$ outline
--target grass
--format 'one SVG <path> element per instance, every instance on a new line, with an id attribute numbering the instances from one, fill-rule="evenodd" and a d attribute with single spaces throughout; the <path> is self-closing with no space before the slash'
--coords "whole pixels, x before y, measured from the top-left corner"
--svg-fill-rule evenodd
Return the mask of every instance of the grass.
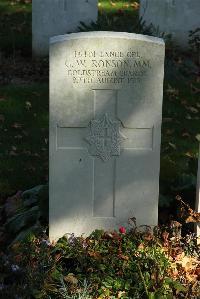
<path id="1" fill-rule="evenodd" d="M 108 15 L 112 15 L 117 13 L 121 13 L 128 14 L 128 16 L 133 20 L 134 17 L 136 20 L 138 13 L 138 6 L 137 2 L 139 1 L 125 0 L 120 1 L 112 0 L 114 1 L 104 0 L 99 0 L 98 4 L 100 13 L 105 13 Z"/>
<path id="2" fill-rule="evenodd" d="M 0 118 L 1 140 L 0 147 L 1 151 L 0 170 L 0 191 L 3 197 L 15 192 L 20 189 L 25 189 L 44 182 L 47 178 L 48 168 L 48 82 L 42 85 L 29 82 L 30 84 L 14 86 L 9 84 L 0 88 Z M 200 102 L 198 97 L 199 81 L 191 74 L 194 65 L 187 65 L 193 59 L 178 53 L 175 60 L 167 52 L 167 57 L 171 59 L 172 69 L 167 65 L 164 88 L 163 115 L 162 136 L 160 189 L 162 194 L 174 196 L 173 187 L 183 174 L 196 176 L 198 145 L 197 136 L 200 132 Z M 20 55 L 27 56 L 31 64 L 31 4 L 24 1 L 12 1 L 0 0 L 0 50 L 4 55 L 15 56 L 20 51 Z M 99 0 L 99 21 L 102 15 L 106 15 L 105 24 L 101 25 L 109 30 L 128 31 L 132 23 L 138 23 L 138 7 L 136 1 L 119 1 Z M 180 69 L 175 79 L 174 65 Z M 193 186 L 193 192 L 188 196 L 193 196 L 195 191 Z"/>
<path id="3" fill-rule="evenodd" d="M 0 189 L 2 195 L 7 195 L 13 193 L 18 190 L 23 190 L 35 185 L 43 183 L 47 180 L 48 172 L 48 89 L 48 85 L 42 85 L 20 86 L 5 86 L 0 89 L 0 100 L 1 120 L 0 125 L 1 133 L 0 154 L 1 152 L 0 167 Z"/>
<path id="4" fill-rule="evenodd" d="M 31 55 L 31 3 L 28 3 L 28 1 L 17 1 L 1 0 L 0 3 L 0 50 L 3 50 L 8 55 L 13 55 L 18 51 L 24 55 Z"/>

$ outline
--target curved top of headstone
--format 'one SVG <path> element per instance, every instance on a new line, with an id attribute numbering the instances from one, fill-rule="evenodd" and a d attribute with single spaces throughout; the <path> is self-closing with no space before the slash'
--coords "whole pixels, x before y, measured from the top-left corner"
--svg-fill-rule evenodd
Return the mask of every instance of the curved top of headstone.
<path id="1" fill-rule="evenodd" d="M 54 43 L 61 42 L 74 39 L 87 38 L 106 38 L 104 37 L 112 38 L 116 38 L 131 39 L 143 41 L 152 43 L 156 43 L 162 45 L 164 45 L 165 44 L 163 39 L 151 36 L 139 34 L 123 32 L 100 31 L 99 31 L 93 31 L 89 32 L 81 32 L 68 34 L 55 36 L 50 38 L 50 43 Z"/>

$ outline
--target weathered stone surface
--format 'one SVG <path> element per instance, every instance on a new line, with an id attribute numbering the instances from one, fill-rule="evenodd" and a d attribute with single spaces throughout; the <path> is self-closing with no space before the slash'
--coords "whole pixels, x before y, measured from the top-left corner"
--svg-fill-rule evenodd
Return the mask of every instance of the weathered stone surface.
<path id="1" fill-rule="evenodd" d="M 56 35 L 65 34 L 69 32 L 75 32 L 77 28 L 81 21 L 87 24 L 97 20 L 98 9 L 97 5 L 99 0 L 32 0 L 32 45 L 33 55 L 38 56 L 44 56 L 49 54 L 49 38 Z"/>
<path id="2" fill-rule="evenodd" d="M 164 62 L 164 42 L 160 39 L 134 34 L 110 32 L 88 32 L 55 37 L 51 39 L 50 54 L 50 239 L 56 239 L 66 233 L 87 234 L 97 228 L 110 229 L 116 228 L 126 223 L 130 217 L 136 217 L 138 224 L 156 225 L 158 209 L 160 143 Z"/>
<path id="3" fill-rule="evenodd" d="M 188 47 L 188 35 L 190 30 L 194 30 L 200 27 L 200 17 L 199 19 L 200 11 L 200 0 L 140 0 L 140 15 L 146 23 L 148 25 L 152 23 L 160 32 L 164 32 L 171 35 L 174 42 L 179 45 L 184 47 Z"/>

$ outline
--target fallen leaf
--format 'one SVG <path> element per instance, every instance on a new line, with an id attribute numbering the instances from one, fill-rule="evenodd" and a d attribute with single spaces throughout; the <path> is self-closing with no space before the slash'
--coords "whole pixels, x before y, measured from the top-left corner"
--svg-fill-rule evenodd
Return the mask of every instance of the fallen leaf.
<path id="1" fill-rule="evenodd" d="M 139 3 L 135 2 L 134 2 L 130 4 L 131 7 L 135 9 L 139 9 Z"/>
<path id="2" fill-rule="evenodd" d="M 182 135 L 182 137 L 190 137 L 191 135 L 187 132 L 183 132 Z"/>
<path id="3" fill-rule="evenodd" d="M 197 134 L 195 137 L 197 140 L 198 141 L 200 142 L 200 134 Z"/>
<path id="4" fill-rule="evenodd" d="M 130 4 L 125 4 L 124 6 L 125 8 L 129 8 Z"/>
<path id="5" fill-rule="evenodd" d="M 65 282 L 75 285 L 79 284 L 78 283 L 78 280 L 74 275 L 73 273 L 69 273 L 68 275 L 64 277 Z"/>
<path id="6" fill-rule="evenodd" d="M 126 294 L 126 292 L 124 291 L 119 291 L 117 295 L 117 298 L 121 298 L 125 296 Z"/>
<path id="7" fill-rule="evenodd" d="M 190 85 L 191 91 L 193 94 L 198 94 L 200 91 L 200 89 L 196 87 L 191 83 Z"/>
<path id="8" fill-rule="evenodd" d="M 116 3 L 115 3 L 111 1 L 110 2 L 111 7 L 112 6 L 116 6 Z"/>
<path id="9" fill-rule="evenodd" d="M 192 269 L 196 268 L 196 263 L 197 263 L 196 259 L 190 256 L 184 256 L 182 260 L 179 262 L 186 271 L 192 270 Z"/>
<path id="10" fill-rule="evenodd" d="M 22 124 L 20 123 L 14 123 L 14 125 L 13 123 L 11 127 L 16 128 L 17 129 L 22 127 Z"/>
<path id="11" fill-rule="evenodd" d="M 192 158 L 193 158 L 193 156 L 190 152 L 186 152 L 185 155 L 186 156 Z"/>
<path id="12" fill-rule="evenodd" d="M 9 154 L 11 156 L 18 156 L 18 154 L 16 152 L 12 151 L 10 151 Z"/>
<path id="13" fill-rule="evenodd" d="M 176 150 L 177 149 L 176 145 L 170 142 L 169 143 L 169 144 L 172 148 Z"/>
<path id="14" fill-rule="evenodd" d="M 200 111 L 198 109 L 192 106 L 190 106 L 186 108 L 191 111 L 193 113 L 198 113 Z"/>
<path id="15" fill-rule="evenodd" d="M 200 222 L 200 213 L 196 213 L 198 212 L 194 213 L 194 214 L 189 216 L 185 221 L 187 223 L 196 223 Z"/>
<path id="16" fill-rule="evenodd" d="M 33 107 L 32 106 L 31 102 L 27 101 L 26 101 L 25 105 L 27 110 L 29 110 Z"/>
<path id="17" fill-rule="evenodd" d="M 121 254 L 119 254 L 118 257 L 122 259 L 127 261 L 128 259 L 129 261 L 129 257 L 125 255 Z"/>
<path id="18" fill-rule="evenodd" d="M 144 244 L 142 242 L 140 245 L 139 243 L 138 250 L 143 250 L 144 248 Z"/>

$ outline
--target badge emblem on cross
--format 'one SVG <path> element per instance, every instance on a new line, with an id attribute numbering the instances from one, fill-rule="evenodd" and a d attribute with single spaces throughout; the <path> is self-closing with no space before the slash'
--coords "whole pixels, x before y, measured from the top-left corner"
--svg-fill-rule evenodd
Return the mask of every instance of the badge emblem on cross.
<path id="1" fill-rule="evenodd" d="M 90 145 L 88 149 L 91 155 L 100 157 L 104 162 L 108 161 L 112 156 L 119 156 L 120 154 L 120 144 L 127 138 L 120 133 L 120 128 L 122 125 L 120 121 L 116 119 L 114 120 L 109 117 L 107 113 L 102 116 L 102 118 L 92 120 L 89 124 L 89 128 L 90 130 L 89 135 L 85 138 L 86 140 Z"/>

